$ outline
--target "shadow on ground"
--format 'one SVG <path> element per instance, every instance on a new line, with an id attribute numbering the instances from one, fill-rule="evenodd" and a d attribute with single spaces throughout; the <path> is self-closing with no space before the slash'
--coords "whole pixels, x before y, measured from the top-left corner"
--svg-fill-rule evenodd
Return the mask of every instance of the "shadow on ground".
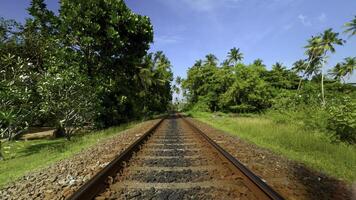
<path id="1" fill-rule="evenodd" d="M 30 156 L 30 155 L 38 153 L 42 151 L 56 152 L 60 152 L 64 151 L 66 147 L 66 143 L 68 143 L 68 141 L 61 139 L 63 140 L 50 140 L 35 144 L 32 144 L 23 149 L 19 152 L 20 154 L 21 155 L 17 157 L 23 157 Z"/>
<path id="2" fill-rule="evenodd" d="M 305 166 L 301 164 L 295 164 L 291 167 L 293 170 L 293 174 L 302 185 L 305 186 L 306 192 L 306 196 L 310 199 L 338 200 L 339 199 L 352 199 L 352 192 L 348 186 L 344 183 L 339 180 L 335 179 L 336 178 L 329 177 L 319 172 L 314 171 Z"/>

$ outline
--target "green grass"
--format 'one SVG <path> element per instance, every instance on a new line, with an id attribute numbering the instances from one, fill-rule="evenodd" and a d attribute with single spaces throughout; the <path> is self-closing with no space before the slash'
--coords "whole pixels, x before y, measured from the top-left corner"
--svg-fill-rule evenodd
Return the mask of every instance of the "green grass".
<path id="1" fill-rule="evenodd" d="M 215 114 L 199 112 L 191 112 L 192 117 L 196 118 L 219 129 L 262 147 L 269 149 L 290 159 L 301 162 L 312 168 L 323 172 L 335 177 L 351 182 L 356 181 L 356 146 L 352 146 L 341 143 L 333 143 L 327 136 L 327 134 L 313 131 L 309 131 L 303 128 L 300 123 L 278 123 L 263 115 L 237 116 L 232 117 L 231 115 L 221 113 Z"/>
<path id="2" fill-rule="evenodd" d="M 52 163 L 61 159 L 67 158 L 84 149 L 86 149 L 105 139 L 112 137 L 121 131 L 129 128 L 138 123 L 139 122 L 131 122 L 120 126 L 111 128 L 104 130 L 90 133 L 73 136 L 71 141 L 68 141 L 64 138 L 48 140 L 48 139 L 25 141 L 6 142 L 2 144 L 2 149 L 5 159 L 4 161 L 0 161 L 0 187 L 4 186 L 7 183 L 33 170 L 41 168 L 49 165 Z"/>

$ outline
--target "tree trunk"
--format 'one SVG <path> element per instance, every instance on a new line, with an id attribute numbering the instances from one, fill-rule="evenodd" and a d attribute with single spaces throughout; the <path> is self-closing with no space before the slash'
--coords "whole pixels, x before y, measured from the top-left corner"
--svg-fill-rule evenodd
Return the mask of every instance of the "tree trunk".
<path id="1" fill-rule="evenodd" d="M 0 161 L 4 160 L 3 154 L 2 153 L 1 140 L 0 142 Z"/>
<path id="2" fill-rule="evenodd" d="M 322 65 L 321 68 L 321 85 L 322 101 L 322 106 L 324 107 L 326 104 L 324 90 L 324 79 L 323 68 L 326 63 L 326 60 L 324 60 Z M 327 50 L 324 54 L 324 58 L 325 58 L 327 54 Z"/>
<path id="3" fill-rule="evenodd" d="M 66 139 L 69 141 L 71 141 L 71 133 L 67 132 L 66 133 Z"/>
<path id="4" fill-rule="evenodd" d="M 324 75 L 322 71 L 321 74 L 321 86 L 322 100 L 322 106 L 325 106 L 325 102 L 324 87 Z"/>
<path id="5" fill-rule="evenodd" d="M 304 74 L 300 80 L 299 84 L 298 85 L 298 89 L 297 90 L 299 91 L 301 87 L 302 81 L 305 74 L 310 66 L 311 62 L 314 60 L 313 55 L 310 60 L 309 59 L 308 64 L 305 70 Z"/>
<path id="6" fill-rule="evenodd" d="M 8 130 L 8 141 L 11 141 L 13 138 L 13 131 L 10 125 L 10 128 Z"/>
<path id="7" fill-rule="evenodd" d="M 298 85 L 298 89 L 297 90 L 299 91 L 301 87 L 302 81 L 304 76 L 302 77 L 301 77 Z"/>
<path id="8" fill-rule="evenodd" d="M 68 141 L 72 140 L 71 139 L 71 130 L 68 128 L 64 128 L 65 132 L 65 136 Z"/>
<path id="9" fill-rule="evenodd" d="M 65 132 L 64 128 L 60 126 L 61 127 L 57 127 L 55 131 L 53 133 L 54 138 L 58 138 L 63 137 L 65 136 Z"/>

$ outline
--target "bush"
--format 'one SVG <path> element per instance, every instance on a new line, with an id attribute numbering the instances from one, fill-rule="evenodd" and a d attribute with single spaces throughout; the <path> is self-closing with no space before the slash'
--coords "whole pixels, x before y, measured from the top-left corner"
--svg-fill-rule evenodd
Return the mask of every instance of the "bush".
<path id="1" fill-rule="evenodd" d="M 194 111 L 209 112 L 211 111 L 209 107 L 209 101 L 208 99 L 203 97 L 199 97 L 199 98 L 198 102 L 193 105 L 191 110 Z"/>
<path id="2" fill-rule="evenodd" d="M 351 144 L 355 144 L 356 142 L 356 102 L 349 97 L 343 97 L 340 102 L 333 103 L 335 104 L 331 106 L 330 106 L 328 110 L 329 112 L 329 117 L 327 121 L 327 128 L 332 132 L 333 136 L 340 140 Z"/>

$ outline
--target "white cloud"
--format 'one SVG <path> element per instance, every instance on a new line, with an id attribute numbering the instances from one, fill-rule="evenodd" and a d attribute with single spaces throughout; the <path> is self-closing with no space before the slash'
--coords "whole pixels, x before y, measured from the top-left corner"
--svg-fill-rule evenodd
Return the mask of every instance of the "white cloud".
<path id="1" fill-rule="evenodd" d="M 178 3 L 179 4 L 194 10 L 197 11 L 201 11 L 206 12 L 213 11 L 218 8 L 223 7 L 227 7 L 236 6 L 241 0 L 177 0 L 161 0 L 162 2 L 167 3 L 174 7 L 176 7 Z"/>
<path id="2" fill-rule="evenodd" d="M 317 18 L 320 22 L 325 22 L 327 18 L 327 17 L 325 13 L 321 13 Z"/>
<path id="3" fill-rule="evenodd" d="M 287 24 L 283 26 L 283 29 L 287 31 L 293 28 L 293 24 Z"/>
<path id="4" fill-rule="evenodd" d="M 209 11 L 213 9 L 218 5 L 218 1 L 214 0 L 183 0 L 183 2 L 191 8 L 198 11 Z"/>
<path id="5" fill-rule="evenodd" d="M 156 36 L 155 39 L 154 43 L 157 44 L 162 45 L 175 44 L 180 42 L 184 39 L 182 37 L 169 35 L 162 35 L 160 36 Z"/>
<path id="6" fill-rule="evenodd" d="M 299 13 L 298 18 L 303 25 L 306 26 L 311 26 L 312 24 L 310 20 L 309 21 L 308 17 L 302 14 L 300 14 Z"/>

